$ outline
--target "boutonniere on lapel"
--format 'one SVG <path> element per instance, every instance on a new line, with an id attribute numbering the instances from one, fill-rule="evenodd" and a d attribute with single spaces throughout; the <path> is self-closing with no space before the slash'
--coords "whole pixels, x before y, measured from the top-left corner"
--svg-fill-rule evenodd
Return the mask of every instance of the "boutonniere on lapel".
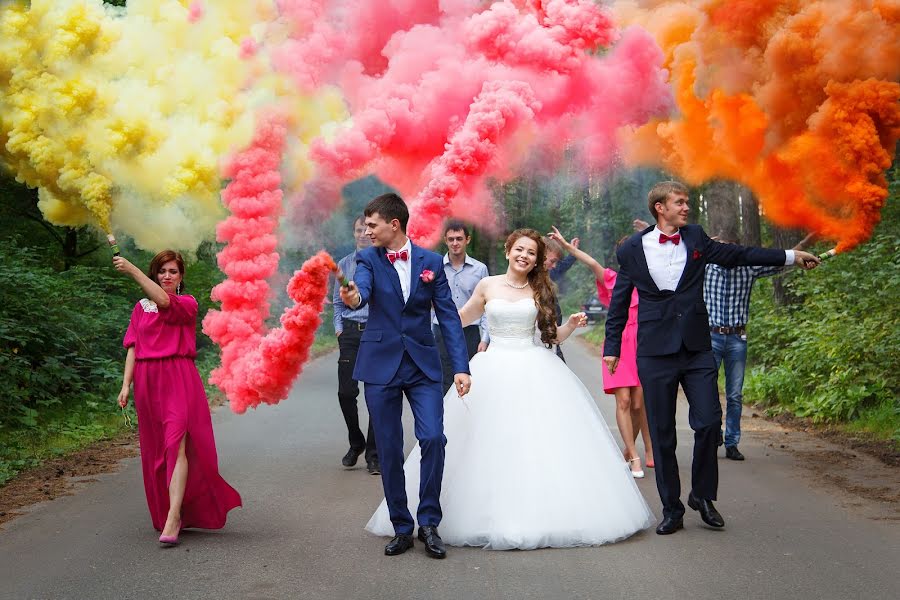
<path id="1" fill-rule="evenodd" d="M 692 260 L 697 260 L 702 257 L 702 253 L 698 250 L 694 248 L 692 256 Z"/>
<path id="2" fill-rule="evenodd" d="M 435 275 L 433 271 L 426 269 L 421 272 L 419 276 L 420 280 L 424 283 L 431 283 L 434 279 Z"/>

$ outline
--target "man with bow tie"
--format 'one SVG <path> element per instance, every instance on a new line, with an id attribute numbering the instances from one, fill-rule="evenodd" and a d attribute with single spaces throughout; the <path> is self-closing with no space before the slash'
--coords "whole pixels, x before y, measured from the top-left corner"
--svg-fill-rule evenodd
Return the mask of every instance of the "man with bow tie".
<path id="1" fill-rule="evenodd" d="M 385 555 L 399 555 L 413 547 L 414 521 L 408 508 L 403 462 L 402 398 L 406 394 L 415 422 L 415 434 L 421 450 L 421 471 L 417 517 L 419 527 L 418 536 L 430 557 L 445 558 L 446 550 L 437 529 L 442 516 L 440 498 L 446 440 L 443 430 L 443 395 L 441 363 L 431 325 L 432 306 L 438 321 L 454 371 L 454 385 L 459 396 L 465 396 L 471 386 L 465 340 L 460 319 L 444 270 L 441 256 L 412 244 L 406 234 L 409 213 L 403 199 L 391 192 L 373 199 L 364 210 L 366 231 L 374 246 L 358 252 L 355 279 L 340 291 L 341 300 L 352 309 L 369 306 L 367 326 L 361 337 L 353 378 L 364 382 L 366 399 L 380 457 L 385 497 L 396 535 L 385 547 Z"/>
<path id="2" fill-rule="evenodd" d="M 667 181 L 655 185 L 648 194 L 648 208 L 657 222 L 621 244 L 617 252 L 620 268 L 607 317 L 604 361 L 611 372 L 615 371 L 633 289 L 637 288 L 639 297 L 637 361 L 639 378 L 643 387 L 653 449 L 657 487 L 663 504 L 663 519 L 656 531 L 662 535 L 671 534 L 682 528 L 685 508 L 680 499 L 681 488 L 676 457 L 676 436 L 675 419 L 677 388 L 680 383 L 690 406 L 689 423 L 695 434 L 691 486 L 687 502 L 711 528 L 723 528 L 725 522 L 712 503 L 717 499 L 718 473 L 716 451 L 722 418 L 717 386 L 717 370 L 711 347 L 707 308 L 702 297 L 706 263 L 731 267 L 741 265 L 797 265 L 810 270 L 820 263 L 818 258 L 803 251 L 755 248 L 712 241 L 699 225 L 688 224 L 689 200 L 687 187 L 677 182 Z"/>

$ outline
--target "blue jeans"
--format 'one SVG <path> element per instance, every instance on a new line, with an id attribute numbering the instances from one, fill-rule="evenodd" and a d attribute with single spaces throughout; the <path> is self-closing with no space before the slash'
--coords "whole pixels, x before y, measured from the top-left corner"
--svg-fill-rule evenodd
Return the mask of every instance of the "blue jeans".
<path id="1" fill-rule="evenodd" d="M 725 334 L 711 333 L 712 347 L 717 371 L 724 360 L 725 371 L 726 410 L 724 443 L 726 447 L 733 447 L 738 445 L 741 436 L 742 392 L 747 352 L 747 344 L 746 337 L 738 334 Z"/>

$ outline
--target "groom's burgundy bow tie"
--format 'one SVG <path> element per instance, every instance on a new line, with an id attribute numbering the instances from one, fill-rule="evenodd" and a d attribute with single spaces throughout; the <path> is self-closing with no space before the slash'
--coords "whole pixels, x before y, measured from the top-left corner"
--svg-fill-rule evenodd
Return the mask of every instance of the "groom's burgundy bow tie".
<path id="1" fill-rule="evenodd" d="M 676 233 L 672 235 L 667 235 L 660 232 L 659 241 L 660 244 L 664 244 L 670 241 L 677 246 L 680 242 L 681 237 L 679 233 Z"/>
<path id="2" fill-rule="evenodd" d="M 388 260 L 393 264 L 397 260 L 408 261 L 409 257 L 408 251 L 406 249 L 396 252 L 387 251 L 386 255 Z"/>

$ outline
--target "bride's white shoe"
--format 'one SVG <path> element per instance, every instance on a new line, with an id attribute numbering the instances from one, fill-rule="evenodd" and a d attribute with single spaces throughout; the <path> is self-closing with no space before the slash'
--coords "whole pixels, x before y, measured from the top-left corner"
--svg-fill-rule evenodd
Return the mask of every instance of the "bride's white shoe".
<path id="1" fill-rule="evenodd" d="M 640 479 L 645 477 L 645 474 L 641 466 L 639 457 L 635 457 L 626 461 L 629 465 L 632 475 L 636 479 Z M 639 470 L 634 470 L 633 465 L 636 460 L 638 469 Z"/>

